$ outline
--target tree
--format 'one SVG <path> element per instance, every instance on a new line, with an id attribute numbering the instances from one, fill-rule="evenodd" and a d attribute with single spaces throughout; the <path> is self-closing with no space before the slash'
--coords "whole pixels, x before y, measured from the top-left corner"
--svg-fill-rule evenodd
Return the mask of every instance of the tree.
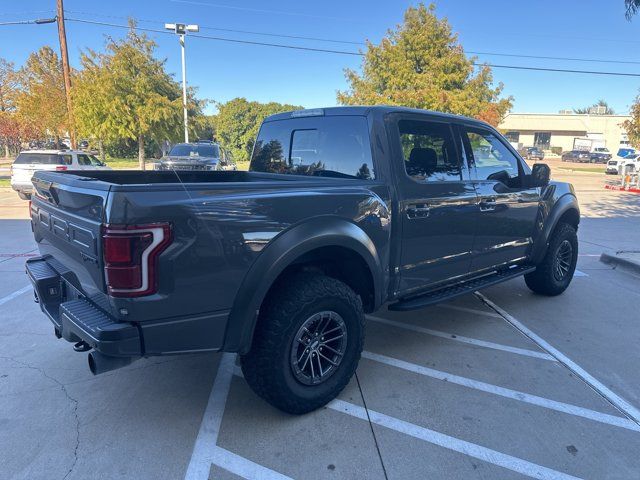
<path id="1" fill-rule="evenodd" d="M 291 110 L 297 110 L 303 107 L 273 102 L 264 104 L 253 101 L 249 101 L 244 98 L 236 98 L 217 106 L 219 111 L 215 119 L 216 138 L 226 148 L 231 151 L 236 161 L 248 161 L 261 123 L 269 115 Z"/>
<path id="2" fill-rule="evenodd" d="M 368 41 L 361 74 L 349 69 L 345 69 L 345 75 L 350 87 L 348 91 L 338 91 L 337 101 L 342 104 L 387 104 L 435 110 L 475 117 L 497 125 L 511 107 L 512 98 L 500 98 L 503 87 L 501 83 L 494 87 L 491 68 L 482 65 L 474 74 L 475 57 L 467 57 L 446 19 L 439 19 L 435 14 L 435 6 L 420 4 L 416 7 L 409 7 L 404 14 L 404 22 L 389 30 L 378 46 Z"/>
<path id="3" fill-rule="evenodd" d="M 16 72 L 13 64 L 0 57 L 0 143 L 4 148 L 4 154 L 7 158 L 10 153 L 10 147 L 17 140 L 18 134 L 18 128 L 15 112 L 15 102 L 19 86 Z"/>
<path id="4" fill-rule="evenodd" d="M 625 0 L 626 14 L 626 18 L 630 21 L 633 16 L 639 11 L 640 11 L 640 0 Z"/>
<path id="5" fill-rule="evenodd" d="M 105 53 L 99 54 L 90 50 L 82 56 L 83 71 L 75 88 L 76 104 L 75 111 L 79 129 L 85 135 L 91 135 L 100 140 L 109 141 L 128 139 L 137 141 L 140 168 L 145 169 L 145 141 L 152 139 L 158 141 L 179 139 L 182 133 L 182 102 L 181 87 L 165 69 L 165 61 L 154 58 L 156 44 L 146 36 L 135 31 L 135 23 L 130 21 L 131 28 L 124 40 L 108 40 Z M 201 113 L 203 102 L 196 101 L 192 88 L 189 93 L 188 105 L 192 119 Z"/>
<path id="6" fill-rule="evenodd" d="M 18 75 L 21 88 L 16 98 L 16 104 L 19 121 L 28 126 L 39 135 L 55 136 L 57 140 L 69 130 L 66 100 L 61 62 L 57 54 L 50 47 L 45 46 L 30 55 Z"/>
<path id="7" fill-rule="evenodd" d="M 590 106 L 582 108 L 573 108 L 574 113 L 579 114 L 589 114 L 591 113 L 595 115 L 614 115 L 615 111 L 611 108 L 605 100 L 601 99 L 597 101 L 597 102 Z M 597 107 L 605 107 L 604 112 L 602 113 L 597 113 Z"/>
<path id="8" fill-rule="evenodd" d="M 625 121 L 622 125 L 626 132 L 628 136 L 629 141 L 635 148 L 640 148 L 640 93 L 635 99 L 634 103 L 630 109 L 630 113 L 631 119 Z"/>

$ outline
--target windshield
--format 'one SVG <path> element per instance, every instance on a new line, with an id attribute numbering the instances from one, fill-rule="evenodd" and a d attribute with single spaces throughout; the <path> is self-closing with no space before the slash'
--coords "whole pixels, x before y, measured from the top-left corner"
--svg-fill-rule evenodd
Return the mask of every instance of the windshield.
<path id="1" fill-rule="evenodd" d="M 219 146 L 215 144 L 213 145 L 205 145 L 183 144 L 178 144 L 173 147 L 169 153 L 169 156 L 188 156 L 211 157 L 219 158 Z"/>

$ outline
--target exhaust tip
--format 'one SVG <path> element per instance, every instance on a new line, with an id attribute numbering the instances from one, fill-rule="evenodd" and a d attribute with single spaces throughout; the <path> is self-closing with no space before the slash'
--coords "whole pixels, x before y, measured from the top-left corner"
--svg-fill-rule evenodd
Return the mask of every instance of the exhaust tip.
<path id="1" fill-rule="evenodd" d="M 104 355 L 96 351 L 93 351 L 88 354 L 88 360 L 89 368 L 92 374 L 96 375 L 124 367 L 132 363 L 133 359 L 132 357 L 116 357 Z"/>

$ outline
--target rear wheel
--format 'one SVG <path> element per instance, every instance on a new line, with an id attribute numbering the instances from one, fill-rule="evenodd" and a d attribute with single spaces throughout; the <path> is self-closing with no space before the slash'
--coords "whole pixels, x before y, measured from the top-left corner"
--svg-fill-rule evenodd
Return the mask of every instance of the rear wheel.
<path id="1" fill-rule="evenodd" d="M 31 198 L 31 194 L 26 193 L 22 192 L 18 192 L 18 196 L 22 199 L 25 200 L 30 200 Z"/>
<path id="2" fill-rule="evenodd" d="M 323 275 L 306 273 L 289 277 L 279 282 L 260 313 L 251 350 L 241 357 L 242 371 L 251 388 L 261 397 L 277 408 L 289 413 L 300 414 L 309 412 L 324 405 L 337 396 L 350 380 L 357 366 L 363 346 L 364 334 L 364 315 L 360 298 L 343 282 Z"/>
<path id="3" fill-rule="evenodd" d="M 578 254 L 578 246 L 576 230 L 572 225 L 565 223 L 559 223 L 553 233 L 545 256 L 534 272 L 525 275 L 525 282 L 530 289 L 537 293 L 550 296 L 558 295 L 564 292 L 571 282 L 576 266 Z"/>

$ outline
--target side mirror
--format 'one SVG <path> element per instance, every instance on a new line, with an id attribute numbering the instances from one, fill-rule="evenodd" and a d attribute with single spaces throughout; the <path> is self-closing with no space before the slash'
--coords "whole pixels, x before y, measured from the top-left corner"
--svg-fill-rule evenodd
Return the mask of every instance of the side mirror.
<path id="1" fill-rule="evenodd" d="M 531 181 L 531 186 L 536 187 L 543 187 L 548 185 L 550 181 L 550 176 L 551 172 L 550 168 L 547 164 L 541 163 L 537 163 L 532 166 Z"/>

